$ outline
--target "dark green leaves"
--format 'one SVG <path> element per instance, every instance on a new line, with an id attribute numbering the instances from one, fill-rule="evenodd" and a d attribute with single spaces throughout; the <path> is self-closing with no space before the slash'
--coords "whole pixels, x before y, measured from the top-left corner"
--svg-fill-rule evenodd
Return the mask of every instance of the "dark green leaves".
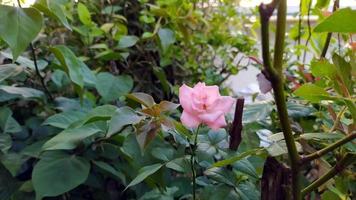
<path id="1" fill-rule="evenodd" d="M 42 197 L 51 196 L 57 196 L 69 191 L 73 189 L 82 183 L 87 179 L 89 172 L 90 168 L 90 164 L 86 159 L 73 155 L 67 155 L 63 153 L 55 152 L 40 160 L 35 166 L 32 175 L 32 180 L 35 191 L 38 199 Z"/>
<path id="2" fill-rule="evenodd" d="M 102 72 L 97 75 L 97 81 L 96 88 L 101 96 L 102 96 L 104 101 L 107 102 L 113 101 L 118 99 L 122 96 L 127 95 L 131 90 L 133 86 L 133 81 L 131 77 L 126 75 L 115 76 L 111 74 L 106 72 Z"/>
<path id="3" fill-rule="evenodd" d="M 356 10 L 352 10 L 351 8 L 345 8 L 339 10 L 335 12 L 315 27 L 314 31 L 317 32 L 329 32 L 348 33 L 356 33 L 355 18 L 356 20 Z"/>
<path id="4" fill-rule="evenodd" d="M 270 114 L 272 110 L 272 108 L 271 104 L 267 103 L 257 103 L 255 104 L 247 105 L 244 107 L 243 118 L 243 123 L 249 123 L 263 120 L 267 118 Z"/>
<path id="5" fill-rule="evenodd" d="M 5 107 L 0 108 L 0 130 L 4 133 L 14 133 L 19 132 L 22 130 L 21 127 L 18 123 L 12 116 L 12 112 L 9 108 Z"/>
<path id="6" fill-rule="evenodd" d="M 64 7 L 59 1 L 55 0 L 37 0 L 35 5 L 33 6 L 50 17 L 58 20 L 67 28 L 70 30 L 71 30 L 71 28 L 66 17 Z"/>
<path id="7" fill-rule="evenodd" d="M 117 109 L 109 124 L 109 129 L 107 135 L 107 137 L 109 137 L 115 133 L 121 130 L 124 126 L 132 124 L 135 124 L 139 122 L 144 118 L 139 116 L 135 113 L 135 111 L 128 107 L 123 107 L 118 109 Z"/>
<path id="8" fill-rule="evenodd" d="M 15 76 L 23 71 L 23 67 L 19 66 L 15 64 L 6 64 L 4 65 L 0 65 L 0 82 L 1 82 L 10 77 L 11 77 Z"/>
<path id="9" fill-rule="evenodd" d="M 54 137 L 52 138 L 43 145 L 43 149 L 46 150 L 56 150 L 60 149 L 62 150 L 66 149 L 67 150 L 73 149 L 85 139 L 98 133 L 102 131 L 101 129 L 95 126 L 95 124 L 88 124 L 80 127 L 79 128 L 67 129 L 63 131 Z"/>
<path id="10" fill-rule="evenodd" d="M 161 28 L 158 32 L 158 34 L 161 44 L 163 52 L 166 52 L 169 46 L 175 42 L 175 37 L 174 33 L 171 29 L 167 28 Z"/>
<path id="11" fill-rule="evenodd" d="M 90 69 L 86 66 L 84 62 L 78 59 L 72 51 L 67 47 L 63 45 L 59 45 L 51 48 L 50 49 L 59 61 L 60 62 L 63 69 L 68 75 L 72 81 L 73 82 L 81 88 L 83 88 L 84 84 L 84 82 L 89 83 L 95 83 L 95 78 Z"/>
<path id="12" fill-rule="evenodd" d="M 0 90 L 1 90 L 5 92 L 17 96 L 15 97 L 30 98 L 36 98 L 40 99 L 44 97 L 44 93 L 42 91 L 31 88 L 22 87 L 18 87 L 10 86 L 0 85 Z"/>
<path id="13" fill-rule="evenodd" d="M 230 165 L 242 159 L 249 157 L 249 156 L 258 154 L 262 152 L 263 151 L 260 147 L 259 149 L 254 149 L 243 152 L 242 153 L 231 157 L 217 162 L 212 165 L 212 167 L 224 167 L 222 166 Z"/>
<path id="14" fill-rule="evenodd" d="M 131 47 L 135 45 L 139 39 L 139 38 L 135 36 L 131 36 L 127 35 L 129 36 L 122 36 L 119 41 L 118 48 L 126 48 Z"/>
<path id="15" fill-rule="evenodd" d="M 24 51 L 33 39 L 37 36 L 40 31 L 42 27 L 43 19 L 41 14 L 36 9 L 32 8 L 21 8 L 2 5 L 0 4 L 0 21 L 0 37 L 10 46 L 15 61 L 19 55 Z"/>
<path id="16" fill-rule="evenodd" d="M 146 179 L 146 178 L 154 173 L 160 169 L 163 165 L 158 163 L 156 164 L 155 164 L 147 166 L 144 167 L 139 170 L 139 173 L 136 178 L 132 180 L 126 188 L 126 189 L 135 185 L 141 182 Z"/>
<path id="17" fill-rule="evenodd" d="M 48 125 L 64 129 L 69 127 L 72 123 L 79 120 L 85 116 L 85 113 L 81 111 L 75 111 L 71 110 L 66 112 L 60 113 L 53 115 L 46 119 L 43 125 Z"/>

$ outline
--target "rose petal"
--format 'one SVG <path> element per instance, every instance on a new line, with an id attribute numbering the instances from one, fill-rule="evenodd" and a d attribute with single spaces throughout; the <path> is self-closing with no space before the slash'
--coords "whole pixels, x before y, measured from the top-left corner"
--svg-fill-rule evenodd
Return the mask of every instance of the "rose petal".
<path id="1" fill-rule="evenodd" d="M 210 112 L 219 111 L 220 111 L 226 114 L 230 112 L 232 107 L 235 102 L 235 99 L 231 97 L 227 96 L 221 96 L 216 102 L 215 104 L 210 107 L 209 108 Z"/>
<path id="2" fill-rule="evenodd" d="M 206 105 L 207 104 L 209 106 L 213 104 L 214 104 L 214 103 L 220 96 L 219 90 L 218 86 L 214 86 L 216 85 L 212 86 L 207 86 L 206 85 L 205 90 L 207 97 Z"/>
<path id="3" fill-rule="evenodd" d="M 194 90 L 198 90 L 202 89 L 206 86 L 204 82 L 198 82 L 193 88 Z"/>
<path id="4" fill-rule="evenodd" d="M 185 125 L 185 126 L 190 128 L 194 128 L 198 127 L 201 122 L 197 117 L 191 114 L 184 110 L 182 114 L 180 119 L 183 125 Z"/>
<path id="5" fill-rule="evenodd" d="M 213 122 L 207 123 L 207 124 L 211 129 L 216 130 L 225 126 L 226 126 L 226 123 L 224 115 L 222 115 L 219 117 Z"/>
<path id="6" fill-rule="evenodd" d="M 215 112 L 207 113 L 199 114 L 198 117 L 202 122 L 206 123 L 210 123 L 216 121 L 221 115 L 222 117 L 224 113 L 221 111 L 217 111 Z"/>
<path id="7" fill-rule="evenodd" d="M 191 111 L 192 108 L 191 107 L 192 98 L 191 98 L 193 90 L 193 89 L 188 86 L 184 84 L 179 88 L 179 99 L 180 103 L 184 110 Z"/>

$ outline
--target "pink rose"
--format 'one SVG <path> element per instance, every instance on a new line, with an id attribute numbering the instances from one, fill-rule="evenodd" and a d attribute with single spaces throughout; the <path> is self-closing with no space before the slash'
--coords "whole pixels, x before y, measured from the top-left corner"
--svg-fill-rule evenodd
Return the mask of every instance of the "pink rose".
<path id="1" fill-rule="evenodd" d="M 179 92 L 179 99 L 180 103 L 183 108 L 183 112 L 181 116 L 181 122 L 187 127 L 192 128 L 196 128 L 202 123 L 207 125 L 211 128 L 215 130 L 227 125 L 226 124 L 225 117 L 224 115 L 229 112 L 234 102 L 234 98 L 227 96 L 222 96 L 220 95 L 218 86 L 207 86 L 203 83 L 200 82 L 192 88 L 184 84 L 180 87 Z"/>

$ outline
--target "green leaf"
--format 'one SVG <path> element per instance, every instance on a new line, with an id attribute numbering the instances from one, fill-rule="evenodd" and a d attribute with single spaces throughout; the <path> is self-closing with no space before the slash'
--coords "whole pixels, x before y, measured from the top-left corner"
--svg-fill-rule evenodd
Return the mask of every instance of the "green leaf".
<path id="1" fill-rule="evenodd" d="M 246 174 L 257 179 L 259 179 L 258 175 L 256 171 L 256 169 L 247 158 L 245 158 L 240 160 L 233 165 L 235 169 L 239 170 L 238 171 Z"/>
<path id="2" fill-rule="evenodd" d="M 12 112 L 9 108 L 5 107 L 1 108 L 0 106 L 0 127 L 3 133 L 16 133 L 21 131 L 22 129 L 20 125 L 18 123 L 12 116 L 13 113 Z"/>
<path id="3" fill-rule="evenodd" d="M 53 115 L 46 119 L 44 123 L 43 121 L 43 125 L 48 125 L 64 129 L 68 128 L 71 124 L 85 117 L 86 115 L 86 113 L 81 111 L 75 111 L 71 110 L 71 111 L 64 112 Z"/>
<path id="4" fill-rule="evenodd" d="M 145 106 L 146 107 L 151 107 L 156 104 L 155 103 L 153 97 L 145 93 L 132 93 L 127 95 L 128 98 L 133 100 Z"/>
<path id="5" fill-rule="evenodd" d="M 78 3 L 78 5 L 77 10 L 80 21 L 85 25 L 86 25 L 90 26 L 92 23 L 91 16 L 89 11 L 86 6 L 82 3 Z"/>
<path id="6" fill-rule="evenodd" d="M 51 196 L 57 196 L 69 191 L 73 189 L 83 183 L 87 178 L 89 174 L 90 168 L 90 163 L 86 159 L 73 155 L 67 155 L 63 153 L 56 153 L 60 155 L 53 156 L 49 156 L 40 160 L 34 167 L 32 174 L 32 182 L 38 198 L 37 199 L 44 197 Z"/>
<path id="7" fill-rule="evenodd" d="M 117 109 L 117 107 L 112 105 L 101 105 L 103 106 L 99 106 L 91 110 L 87 115 L 83 121 L 82 124 L 84 124 L 97 121 L 104 120 L 109 120 L 115 113 Z"/>
<path id="8" fill-rule="evenodd" d="M 19 154 L 13 152 L 9 152 L 6 154 L 0 154 L 0 163 L 2 163 L 7 170 L 14 176 L 18 175 L 21 169 L 28 158 L 25 157 Z"/>
<path id="9" fill-rule="evenodd" d="M 243 152 L 239 154 L 223 160 L 217 162 L 212 165 L 211 167 L 224 167 L 222 166 L 230 165 L 238 161 L 248 157 L 252 155 L 255 155 L 261 153 L 263 149 L 261 148 L 257 148 L 259 149 L 254 149 L 247 151 Z"/>
<path id="10" fill-rule="evenodd" d="M 131 77 L 126 75 L 123 75 L 115 76 L 107 72 L 102 72 L 97 75 L 97 79 L 96 88 L 101 96 L 102 96 L 105 102 L 110 102 L 118 99 L 122 96 L 127 95 L 131 90 L 133 86 L 133 81 Z"/>
<path id="11" fill-rule="evenodd" d="M 354 123 L 356 123 L 356 108 L 355 103 L 350 100 L 344 100 L 345 103 L 349 109 L 350 112 L 353 119 Z"/>
<path id="12" fill-rule="evenodd" d="M 35 89 L 23 87 L 16 87 L 10 86 L 0 85 L 0 90 L 4 91 L 7 93 L 21 96 L 23 98 L 36 98 L 41 99 L 44 97 L 44 93 L 41 91 Z"/>
<path id="13" fill-rule="evenodd" d="M 285 140 L 274 141 L 269 147 L 266 148 L 267 152 L 268 150 L 269 155 L 273 157 L 285 154 L 289 153 L 288 152 L 287 146 Z M 298 152 L 300 152 L 302 151 L 302 147 L 300 143 L 296 142 L 295 142 Z"/>
<path id="14" fill-rule="evenodd" d="M 100 161 L 93 161 L 93 163 L 99 167 L 101 169 L 113 175 L 117 178 L 125 183 L 126 179 L 124 174 L 120 172 L 110 165 L 104 162 Z"/>
<path id="15" fill-rule="evenodd" d="M 0 65 L 0 82 L 4 81 L 5 80 L 8 78 L 12 77 L 17 75 L 23 71 L 23 67 L 19 66 L 15 64 L 6 64 L 4 65 Z"/>
<path id="16" fill-rule="evenodd" d="M 123 127 L 127 125 L 136 124 L 142 120 L 144 118 L 136 114 L 135 111 L 128 107 L 122 107 L 118 109 L 117 109 L 114 115 L 110 121 L 109 125 L 109 129 L 107 135 L 107 137 L 109 137 L 113 135 L 115 133 L 119 132 Z"/>
<path id="17" fill-rule="evenodd" d="M 337 133 L 303 133 L 305 134 L 301 134 L 300 137 L 306 140 L 335 140 L 343 138 L 343 134 Z"/>
<path id="18" fill-rule="evenodd" d="M 187 173 L 191 172 L 190 161 L 190 159 L 187 155 L 186 157 L 178 158 L 175 159 L 168 162 L 167 161 L 166 167 L 173 170 L 183 173 Z"/>
<path id="19" fill-rule="evenodd" d="M 289 116 L 297 118 L 310 116 L 311 115 L 316 112 L 318 111 L 313 107 L 309 105 L 302 104 L 293 102 L 287 102 L 287 106 L 288 114 Z"/>
<path id="20" fill-rule="evenodd" d="M 34 7 L 47 15 L 52 18 L 60 21 L 67 29 L 71 30 L 70 24 L 68 22 L 67 18 L 65 14 L 64 5 L 63 5 L 59 2 L 56 0 L 37 0 L 35 4 L 32 6 Z"/>
<path id="21" fill-rule="evenodd" d="M 82 68 L 82 63 L 69 48 L 63 45 L 58 45 L 54 47 L 49 48 L 53 54 L 54 54 L 61 64 L 63 68 L 63 69 L 68 75 L 72 81 L 73 82 L 82 88 L 83 88 L 84 84 L 84 78 L 83 76 L 81 66 Z"/>
<path id="22" fill-rule="evenodd" d="M 342 8 L 344 9 L 340 9 L 335 12 L 330 16 L 325 19 L 319 24 L 315 27 L 314 31 L 317 32 L 329 32 L 348 33 L 356 33 L 356 28 L 355 24 L 354 19 L 356 19 L 356 10 L 352 10 L 351 8 Z"/>
<path id="23" fill-rule="evenodd" d="M 18 182 L 4 166 L 0 163 L 0 199 L 3 200 L 11 200 L 12 198 L 12 196 L 20 186 L 20 182 Z"/>
<path id="24" fill-rule="evenodd" d="M 147 166 L 146 166 L 140 169 L 138 174 L 129 184 L 125 189 L 126 190 L 128 188 L 138 184 L 144 180 L 149 176 L 153 174 L 159 170 L 163 165 L 159 163 L 151 165 Z"/>
<path id="25" fill-rule="evenodd" d="M 133 36 L 129 35 L 127 36 L 122 36 L 120 39 L 118 44 L 118 48 L 126 48 L 131 47 L 135 45 L 139 39 L 137 36 Z"/>
<path id="26" fill-rule="evenodd" d="M 38 34 L 42 28 L 43 18 L 40 12 L 33 8 L 22 8 L 2 5 L 0 4 L 0 21 L 0 37 L 8 44 L 11 49 L 14 59 L 15 60 L 27 47 L 35 38 Z"/>
<path id="27" fill-rule="evenodd" d="M 153 67 L 153 71 L 155 76 L 159 79 L 160 83 L 162 86 L 163 91 L 167 94 L 171 93 L 170 92 L 170 84 L 163 69 L 159 67 Z"/>
<path id="28" fill-rule="evenodd" d="M 334 65 L 328 62 L 328 60 L 324 59 L 320 60 L 312 60 L 311 65 L 311 71 L 314 76 L 319 77 L 327 77 L 332 78 L 336 76 L 337 74 L 337 73 L 336 69 Z"/>
<path id="29" fill-rule="evenodd" d="M 320 87 L 313 84 L 307 83 L 309 84 L 305 84 L 300 87 L 295 91 L 294 90 L 294 94 L 301 97 L 306 100 L 316 103 L 322 100 L 328 99 L 329 95 L 324 89 Z"/>
<path id="30" fill-rule="evenodd" d="M 175 35 L 173 31 L 171 29 L 167 28 L 161 28 L 160 30 L 159 28 L 158 34 L 162 48 L 163 52 L 166 52 L 169 46 L 174 43 L 176 39 L 175 40 Z"/>
<path id="31" fill-rule="evenodd" d="M 222 168 L 214 167 L 215 168 L 210 168 L 205 171 L 204 174 L 210 178 L 218 182 L 226 184 L 230 186 L 235 187 L 235 183 L 237 182 L 236 177 L 236 175 L 231 171 L 226 168 Z"/>
<path id="32" fill-rule="evenodd" d="M 341 80 L 340 80 L 344 86 L 346 86 L 348 90 L 348 92 L 352 94 L 354 88 L 352 88 L 351 73 L 352 68 L 350 64 L 344 58 L 339 55 L 335 53 L 334 53 L 332 57 L 332 59 L 336 67 L 338 73 L 341 78 Z"/>
<path id="33" fill-rule="evenodd" d="M 31 60 L 26 57 L 22 56 L 19 56 L 16 61 L 18 63 L 22 66 L 25 67 L 30 68 L 32 70 L 36 70 L 35 68 L 34 61 Z M 48 64 L 46 61 L 39 59 L 41 60 L 37 60 L 38 68 L 40 71 L 46 68 Z M 9 53 L 2 51 L 0 54 L 1 55 L 7 58 L 14 60 L 12 55 Z"/>
<path id="34" fill-rule="evenodd" d="M 242 199 L 237 192 L 238 190 L 237 188 L 229 186 L 230 185 L 220 184 L 216 185 L 210 184 L 206 186 L 201 193 L 201 199 L 208 200 L 218 200 L 216 199 L 223 200 L 244 200 L 246 199 Z M 251 199 L 250 199 L 248 200 L 253 200 Z"/>
<path id="35" fill-rule="evenodd" d="M 253 122 L 265 120 L 270 114 L 272 110 L 273 107 L 268 103 L 258 103 L 254 104 L 246 105 L 244 108 L 243 115 L 243 119 L 242 121 L 244 124 Z"/>
<path id="36" fill-rule="evenodd" d="M 10 135 L 5 133 L 0 134 L 0 152 L 4 153 L 6 154 L 11 147 L 12 145 L 12 139 Z"/>
<path id="37" fill-rule="evenodd" d="M 101 129 L 97 127 L 93 122 L 92 124 L 88 124 L 80 127 L 79 128 L 67 129 L 61 132 L 57 135 L 52 138 L 43 145 L 43 149 L 46 150 L 68 150 L 76 148 L 78 144 L 79 144 L 85 139 L 98 133 L 102 131 Z"/>
<path id="38" fill-rule="evenodd" d="M 315 6 L 315 7 L 320 8 L 324 8 L 328 6 L 330 2 L 330 0 L 317 0 L 317 2 Z"/>

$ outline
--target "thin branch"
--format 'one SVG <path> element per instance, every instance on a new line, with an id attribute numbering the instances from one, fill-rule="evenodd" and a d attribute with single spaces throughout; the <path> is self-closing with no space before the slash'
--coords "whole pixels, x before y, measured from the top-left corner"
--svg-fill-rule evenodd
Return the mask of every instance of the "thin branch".
<path id="1" fill-rule="evenodd" d="M 332 32 L 329 32 L 327 35 L 327 36 L 323 49 L 321 54 L 320 59 L 323 58 L 325 58 L 331 39 L 332 35 Z M 334 3 L 333 7 L 333 11 L 334 13 L 337 9 L 338 7 L 339 9 L 339 0 L 335 0 Z"/>
<path id="2" fill-rule="evenodd" d="M 300 46 L 301 42 L 301 37 L 302 21 L 302 10 L 303 2 L 304 1 L 300 0 L 299 8 L 298 23 L 298 34 L 297 41 L 298 47 Z M 300 58 L 300 55 L 298 52 L 297 58 L 298 62 Z"/>
<path id="3" fill-rule="evenodd" d="M 30 47 L 32 54 L 33 59 L 35 67 L 36 74 L 39 78 L 42 86 L 46 95 L 50 101 L 53 101 L 53 97 L 49 91 L 45 83 L 44 77 L 41 76 L 38 66 L 37 62 L 37 58 L 36 56 L 34 47 L 32 43 L 30 43 Z"/>
<path id="4" fill-rule="evenodd" d="M 350 165 L 356 161 L 356 154 L 351 153 L 347 153 L 336 165 L 325 174 L 321 177 L 315 181 L 307 187 L 306 188 L 302 190 L 302 195 L 304 196 L 309 193 L 316 189 L 320 186 L 322 185 L 332 178 L 337 174 L 344 170 L 348 165 Z"/>
<path id="5" fill-rule="evenodd" d="M 341 118 L 345 112 L 347 107 L 345 105 L 340 112 L 339 112 L 334 121 L 334 123 L 330 130 L 328 132 L 330 133 L 337 129 L 339 125 L 340 126 L 341 125 L 340 122 Z"/>
<path id="6" fill-rule="evenodd" d="M 32 55 L 35 68 L 36 75 L 39 77 L 40 81 L 46 95 L 50 101 L 53 101 L 53 98 L 51 94 L 46 86 L 45 82 L 44 77 L 41 76 L 38 66 L 37 59 L 34 46 L 33 46 L 32 42 L 30 42 L 30 46 L 29 44 L 31 51 Z M 21 3 L 21 1 L 19 0 L 17 0 L 18 5 L 21 9 L 22 8 Z"/>
<path id="7" fill-rule="evenodd" d="M 319 158 L 327 153 L 332 151 L 346 143 L 351 141 L 356 138 L 356 133 L 353 133 L 335 142 L 330 145 L 309 155 L 305 156 L 301 158 L 302 163 L 305 163 L 315 159 Z"/>
<path id="8" fill-rule="evenodd" d="M 308 9 L 307 19 L 308 29 L 308 35 L 305 45 L 306 48 L 304 52 L 303 59 L 303 64 L 305 64 L 307 51 L 308 48 L 307 48 L 312 35 L 311 28 L 310 17 L 310 13 L 312 4 L 312 0 L 309 0 Z"/>

